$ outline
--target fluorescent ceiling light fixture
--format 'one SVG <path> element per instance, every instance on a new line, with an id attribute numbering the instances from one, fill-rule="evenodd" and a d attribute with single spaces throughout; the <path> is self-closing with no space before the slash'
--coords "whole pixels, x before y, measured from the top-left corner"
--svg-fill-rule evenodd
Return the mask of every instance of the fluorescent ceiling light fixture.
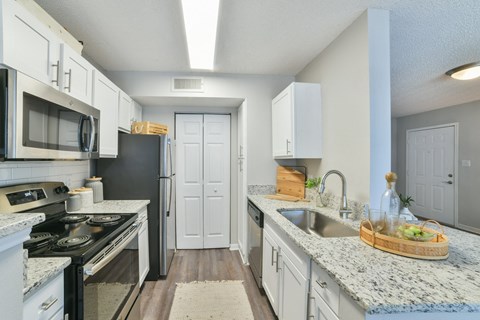
<path id="1" fill-rule="evenodd" d="M 182 5 L 185 27 L 189 55 L 190 67 L 193 69 L 206 69 L 213 70 L 218 17 L 219 7 L 219 0 L 182 0 Z"/>
<path id="2" fill-rule="evenodd" d="M 460 66 L 450 70 L 446 72 L 446 74 L 455 79 L 460 80 L 469 80 L 474 79 L 480 77 L 480 62 L 474 62 L 476 63 L 471 63 Z"/>

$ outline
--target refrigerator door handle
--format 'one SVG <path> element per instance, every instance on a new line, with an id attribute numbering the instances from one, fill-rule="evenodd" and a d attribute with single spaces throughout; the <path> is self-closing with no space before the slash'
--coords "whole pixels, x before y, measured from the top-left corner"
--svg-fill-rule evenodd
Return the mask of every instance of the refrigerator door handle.
<path id="1" fill-rule="evenodd" d="M 175 174 L 173 172 L 172 153 L 172 147 L 171 145 L 172 143 L 170 138 L 168 138 L 168 149 L 170 164 L 170 170 L 168 174 L 171 175 Z"/>
<path id="2" fill-rule="evenodd" d="M 168 217 L 170 216 L 170 212 L 172 200 L 172 190 L 173 182 L 171 177 L 169 177 L 167 178 L 170 183 L 170 187 L 169 202 L 166 214 L 167 218 Z"/>

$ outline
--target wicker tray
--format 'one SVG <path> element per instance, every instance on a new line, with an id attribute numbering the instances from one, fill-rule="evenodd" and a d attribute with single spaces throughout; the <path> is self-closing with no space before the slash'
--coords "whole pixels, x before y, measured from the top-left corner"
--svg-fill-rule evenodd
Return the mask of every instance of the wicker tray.
<path id="1" fill-rule="evenodd" d="M 373 228 L 370 221 L 366 220 L 361 222 L 360 231 L 360 238 L 367 244 L 373 247 L 381 250 L 399 255 L 418 259 L 431 260 L 443 260 L 448 258 L 448 247 L 449 241 L 443 230 L 443 227 L 434 220 L 426 220 L 420 228 L 426 231 L 437 235 L 431 241 L 423 242 L 401 239 L 385 235 L 372 231 Z M 443 232 L 424 227 L 428 223 L 433 223 L 438 225 Z M 410 226 L 408 223 L 406 226 Z"/>
<path id="2" fill-rule="evenodd" d="M 131 133 L 134 134 L 168 134 L 168 126 L 148 121 L 143 121 L 145 122 L 134 122 L 131 127 Z"/>

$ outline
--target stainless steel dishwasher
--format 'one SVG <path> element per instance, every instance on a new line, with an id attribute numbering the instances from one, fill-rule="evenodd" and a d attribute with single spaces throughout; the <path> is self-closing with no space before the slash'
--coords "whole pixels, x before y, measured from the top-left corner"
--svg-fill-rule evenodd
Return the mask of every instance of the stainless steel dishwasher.
<path id="1" fill-rule="evenodd" d="M 248 260 L 253 274 L 259 288 L 262 288 L 262 256 L 263 236 L 264 216 L 263 212 L 256 207 L 252 202 L 248 201 L 248 211 L 249 215 L 248 222 Z"/>

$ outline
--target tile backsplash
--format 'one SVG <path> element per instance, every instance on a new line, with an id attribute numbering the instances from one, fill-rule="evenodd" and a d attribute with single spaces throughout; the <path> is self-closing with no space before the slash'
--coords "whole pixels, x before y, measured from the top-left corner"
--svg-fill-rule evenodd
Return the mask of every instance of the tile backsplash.
<path id="1" fill-rule="evenodd" d="M 0 162 L 0 186 L 2 186 L 34 182 L 55 181 L 62 181 L 70 188 L 77 188 L 84 185 L 84 180 L 90 176 L 90 160 L 85 160 L 83 161 L 14 161 Z"/>

